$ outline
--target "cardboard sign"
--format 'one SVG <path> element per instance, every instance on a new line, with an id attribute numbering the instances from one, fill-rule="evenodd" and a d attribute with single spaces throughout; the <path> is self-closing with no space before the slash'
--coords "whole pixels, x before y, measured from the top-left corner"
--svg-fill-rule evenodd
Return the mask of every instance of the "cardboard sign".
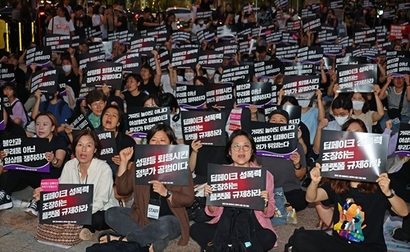
<path id="1" fill-rule="evenodd" d="M 259 62 L 255 62 L 254 65 L 254 73 L 257 78 L 269 77 L 274 76 L 280 73 L 282 69 L 282 63 L 279 61 L 261 61 Z"/>
<path id="2" fill-rule="evenodd" d="M 294 124 L 298 126 L 299 126 L 301 119 L 301 108 L 300 106 L 288 105 L 284 105 L 280 106 L 264 107 L 265 121 L 269 121 L 268 115 L 275 110 L 279 109 L 283 110 L 287 112 L 289 116 L 289 120 L 288 124 Z"/>
<path id="3" fill-rule="evenodd" d="M 322 130 L 320 158 L 317 160 L 321 160 L 321 176 L 338 179 L 361 181 L 374 182 L 385 169 L 387 160 L 387 152 L 389 137 L 388 135 L 377 134 L 357 132 L 347 132 Z"/>
<path id="4" fill-rule="evenodd" d="M 242 208 L 259 210 L 263 210 L 265 202 L 261 197 L 261 192 L 266 190 L 266 170 L 263 168 L 248 168 L 218 165 L 209 163 L 208 166 L 208 182 L 213 192 L 206 198 L 206 205 L 217 206 Z"/>
<path id="5" fill-rule="evenodd" d="M 123 73 L 128 73 L 139 74 L 141 69 L 141 58 L 139 53 L 132 52 L 121 55 L 120 55 L 113 59 L 114 62 L 122 64 L 123 68 L 122 67 Z"/>
<path id="6" fill-rule="evenodd" d="M 50 165 L 45 156 L 45 152 L 50 151 L 50 147 L 48 139 L 42 138 L 14 137 L 16 138 L 11 138 L 3 139 L 1 149 L 3 149 L 7 155 L 3 160 L 3 168 L 7 170 L 21 170 L 39 172 L 50 172 Z"/>
<path id="7" fill-rule="evenodd" d="M 78 64 L 80 69 L 84 70 L 89 62 L 104 62 L 105 60 L 105 54 L 101 52 L 99 52 L 97 53 L 79 54 L 78 59 Z"/>
<path id="8" fill-rule="evenodd" d="M 76 224 L 91 225 L 92 219 L 92 209 L 94 185 L 88 184 L 59 184 L 59 188 L 58 191 L 52 192 L 41 192 L 40 196 L 39 211 L 40 224 Z"/>
<path id="9" fill-rule="evenodd" d="M 276 49 L 276 57 L 279 59 L 289 59 L 294 60 L 297 55 L 297 52 L 299 48 L 299 45 L 293 45 L 291 46 L 277 46 Z"/>
<path id="10" fill-rule="evenodd" d="M 117 146 L 116 141 L 115 135 L 113 131 L 102 131 L 98 130 L 96 132 L 101 144 L 100 159 L 112 162 L 112 157 L 113 157 L 118 154 Z"/>
<path id="11" fill-rule="evenodd" d="M 220 84 L 210 84 L 208 85 L 208 89 L 206 93 L 206 103 L 208 108 L 215 106 L 219 107 L 220 108 L 232 109 L 233 107 L 234 101 L 233 97 L 234 97 L 233 87 L 232 83 L 222 83 Z"/>
<path id="12" fill-rule="evenodd" d="M 143 37 L 137 36 L 131 41 L 130 50 L 133 52 L 138 52 L 145 56 L 150 55 L 151 57 L 151 51 L 155 50 L 157 44 L 156 37 Z"/>
<path id="13" fill-rule="evenodd" d="M 216 69 L 222 66 L 223 59 L 224 57 L 224 53 L 222 52 L 216 52 L 212 50 L 208 50 L 204 51 L 201 51 L 199 56 L 198 59 L 198 64 L 200 64 L 203 68 L 208 69 L 206 68 L 212 69 Z"/>
<path id="14" fill-rule="evenodd" d="M 37 72 L 36 72 L 32 75 L 32 79 L 31 86 L 30 90 L 32 94 L 38 89 L 39 89 L 44 93 L 54 94 L 57 92 L 58 88 L 58 77 L 56 68 L 51 70 L 44 70 Z"/>
<path id="15" fill-rule="evenodd" d="M 337 70 L 339 89 L 342 92 L 370 92 L 373 90 L 373 86 L 377 81 L 377 64 L 360 64 L 358 65 L 338 65 Z"/>
<path id="16" fill-rule="evenodd" d="M 99 87 L 105 84 L 113 89 L 121 90 L 122 80 L 122 68 L 123 70 L 122 64 L 118 63 L 110 62 L 88 62 L 87 65 L 86 83 L 90 86 Z"/>
<path id="17" fill-rule="evenodd" d="M 320 81 L 319 76 L 315 75 L 312 75 L 308 76 L 285 76 L 283 80 L 283 88 L 285 92 L 285 95 L 291 95 L 296 97 L 299 99 L 309 99 L 313 96 L 315 92 L 319 87 Z"/>
<path id="18" fill-rule="evenodd" d="M 206 95 L 207 87 L 204 86 L 190 85 L 181 84 L 177 83 L 176 92 L 175 96 L 177 99 L 178 103 L 182 108 L 189 109 L 202 109 L 205 107 L 206 103 Z"/>
<path id="19" fill-rule="evenodd" d="M 253 76 L 253 66 L 251 65 L 240 65 L 238 66 L 229 66 L 223 67 L 222 77 L 221 78 L 221 82 L 234 82 L 239 80 L 243 82 L 248 82 L 250 81 L 252 76 Z"/>
<path id="20" fill-rule="evenodd" d="M 271 105 L 276 104 L 277 93 L 276 90 L 277 86 L 267 82 L 249 82 L 251 83 L 238 84 L 235 86 L 236 92 L 236 103 L 237 107 L 249 107 L 250 104 L 255 105 L 260 108 Z"/>
<path id="21" fill-rule="evenodd" d="M 395 154 L 402 156 L 410 156 L 410 125 L 406 123 L 400 123 L 400 129 L 399 129 L 397 142 L 395 150 Z"/>
<path id="22" fill-rule="evenodd" d="M 15 78 L 14 66 L 10 64 L 0 64 L 0 85 L 3 83 L 8 82 L 12 82 L 16 79 Z"/>
<path id="23" fill-rule="evenodd" d="M 195 69 L 195 67 L 198 62 L 198 55 L 199 49 L 180 49 L 174 48 L 176 49 L 172 49 L 172 55 L 171 62 L 173 67 L 180 68 L 190 68 Z"/>
<path id="24" fill-rule="evenodd" d="M 294 124 L 275 124 L 264 122 L 255 122 L 251 121 L 250 124 L 251 130 L 251 134 L 253 137 L 256 144 L 256 148 L 257 150 L 256 155 L 260 156 L 275 157 L 289 159 L 291 153 L 297 150 L 297 145 L 298 141 L 297 136 L 298 126 Z"/>
<path id="25" fill-rule="evenodd" d="M 181 115 L 182 131 L 185 144 L 190 145 L 193 140 L 197 139 L 201 141 L 203 145 L 226 146 L 226 137 L 224 128 L 225 128 L 227 120 L 227 114 L 223 111 L 213 112 L 215 111 L 181 111 Z"/>
<path id="26" fill-rule="evenodd" d="M 50 47 L 52 51 L 66 51 L 66 49 L 70 48 L 72 43 L 71 42 L 71 36 L 69 35 L 63 35 L 47 34 L 45 38 L 45 45 L 46 47 Z"/>
<path id="27" fill-rule="evenodd" d="M 137 138 L 137 137 L 146 138 L 146 132 L 156 125 L 161 123 L 165 124 L 169 124 L 170 120 L 170 107 L 156 108 L 128 107 L 127 120 L 128 130 L 132 133 L 132 137 Z"/>
<path id="28" fill-rule="evenodd" d="M 408 58 L 403 57 L 399 57 L 397 58 L 393 58 L 387 59 L 386 74 L 389 75 L 401 76 L 405 74 L 410 74 L 410 59 Z"/>
<path id="29" fill-rule="evenodd" d="M 188 167 L 189 153 L 189 146 L 185 145 L 140 145 L 135 153 L 135 170 L 136 176 L 135 183 L 139 185 L 144 185 L 149 184 L 149 181 L 154 180 L 160 180 L 163 184 L 180 185 L 185 186 L 189 184 L 189 177 L 191 173 Z"/>
<path id="30" fill-rule="evenodd" d="M 89 130 L 93 129 L 93 127 L 91 123 L 89 121 L 87 117 L 83 114 L 82 114 L 80 110 L 75 110 L 72 115 L 67 121 L 67 122 L 74 130 L 78 130 L 89 129 Z"/>
<path id="31" fill-rule="evenodd" d="M 36 65 L 41 67 L 48 66 L 51 64 L 51 49 L 47 47 L 41 48 L 37 47 L 33 47 L 35 48 L 28 49 L 26 55 L 26 66 L 28 66 L 32 64 L 36 64 Z"/>
<path id="32" fill-rule="evenodd" d="M 298 49 L 297 54 L 297 58 L 299 62 L 303 62 L 305 64 L 318 64 L 323 57 L 323 48 L 322 48 L 318 46 L 309 46 L 307 47 L 303 47 Z"/>

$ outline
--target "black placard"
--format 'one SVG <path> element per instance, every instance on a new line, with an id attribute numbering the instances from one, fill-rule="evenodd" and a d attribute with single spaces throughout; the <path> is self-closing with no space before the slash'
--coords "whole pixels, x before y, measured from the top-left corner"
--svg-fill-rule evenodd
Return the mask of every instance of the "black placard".
<path id="1" fill-rule="evenodd" d="M 357 65 L 337 65 L 337 74 L 339 86 L 339 90 L 343 92 L 370 92 L 373 90 L 373 86 L 377 81 L 377 64 L 359 64 Z"/>
<path id="2" fill-rule="evenodd" d="M 118 154 L 117 146 L 115 137 L 115 133 L 112 131 L 102 131 L 98 130 L 96 132 L 101 144 L 101 146 L 100 159 L 108 161 L 111 161 L 112 157 L 113 157 L 117 154 Z"/>
<path id="3" fill-rule="evenodd" d="M 198 48 L 192 49 L 179 49 L 175 48 L 177 49 L 172 49 L 172 55 L 171 62 L 173 67 L 180 68 L 190 68 L 195 69 L 195 67 L 198 62 L 198 54 L 199 50 Z"/>
<path id="4" fill-rule="evenodd" d="M 72 115 L 67 121 L 67 122 L 74 130 L 78 130 L 89 129 L 89 130 L 93 129 L 93 127 L 86 116 L 79 110 L 75 110 Z"/>
<path id="5" fill-rule="evenodd" d="M 376 41 L 376 30 L 374 29 L 368 29 L 370 30 L 358 31 L 360 32 L 355 32 L 354 37 L 354 41 L 356 45 L 363 43 L 368 43 L 372 45 L 374 45 Z"/>
<path id="6" fill-rule="evenodd" d="M 78 64 L 80 69 L 85 69 L 87 65 L 87 63 L 92 62 L 104 62 L 105 60 L 105 54 L 102 52 L 97 52 L 99 53 L 94 53 L 80 54 L 78 57 Z"/>
<path id="7" fill-rule="evenodd" d="M 300 106 L 288 105 L 284 105 L 280 106 L 264 107 L 265 121 L 269 121 L 268 115 L 269 116 L 271 112 L 278 109 L 283 110 L 287 112 L 289 116 L 289 124 L 294 124 L 298 126 L 300 124 L 301 118 L 301 108 Z"/>
<path id="8" fill-rule="evenodd" d="M 122 64 L 123 68 L 122 69 L 124 73 L 129 73 L 138 74 L 140 73 L 141 65 L 141 58 L 139 53 L 134 52 L 130 52 L 123 55 L 118 56 L 112 60 L 116 63 L 118 63 Z"/>
<path id="9" fill-rule="evenodd" d="M 66 49 L 70 48 L 72 43 L 71 40 L 71 36 L 69 35 L 63 35 L 48 34 L 45 38 L 45 46 L 50 47 L 52 51 L 66 51 Z"/>
<path id="10" fill-rule="evenodd" d="M 204 68 L 216 69 L 222 66 L 223 59 L 224 57 L 224 53 L 222 52 L 216 52 L 212 50 L 207 50 L 205 51 L 201 51 L 199 56 L 198 59 L 198 64 L 202 66 Z"/>
<path id="11" fill-rule="evenodd" d="M 310 47 L 305 47 L 299 48 L 297 54 L 297 58 L 299 62 L 303 62 L 303 64 L 318 64 L 323 57 L 323 48 L 322 48 L 318 46 L 308 46 Z"/>
<path id="12" fill-rule="evenodd" d="M 399 57 L 397 58 L 393 58 L 387 59 L 386 74 L 389 75 L 401 76 L 405 74 L 410 74 L 410 60 L 409 58 Z"/>
<path id="13" fill-rule="evenodd" d="M 277 46 L 276 49 L 276 57 L 279 59 L 289 59 L 294 60 L 297 55 L 297 52 L 299 48 L 299 45 L 293 45 L 291 46 Z"/>
<path id="14" fill-rule="evenodd" d="M 312 64 L 302 64 L 304 63 L 289 61 L 291 62 L 283 62 L 282 65 L 282 72 L 286 77 L 295 75 L 293 76 L 308 75 L 312 75 L 314 72 L 314 65 Z"/>
<path id="15" fill-rule="evenodd" d="M 221 82 L 234 82 L 239 80 L 243 82 L 247 82 L 251 81 L 251 77 L 253 76 L 253 65 L 241 65 L 237 66 L 229 66 L 223 67 L 222 77 L 221 78 Z"/>
<path id="16" fill-rule="evenodd" d="M 133 38 L 132 42 L 131 40 L 130 50 L 134 52 L 138 52 L 145 56 L 149 55 L 150 56 L 152 55 L 151 52 L 156 49 L 157 41 L 156 42 L 156 37 L 144 37 L 136 36 L 136 38 Z"/>
<path id="17" fill-rule="evenodd" d="M 407 123 L 400 123 L 400 128 L 398 134 L 397 142 L 395 150 L 395 154 L 397 155 L 404 156 L 410 156 L 410 125 Z"/>
<path id="18" fill-rule="evenodd" d="M 175 96 L 177 99 L 178 103 L 182 108 L 189 109 L 203 109 L 206 105 L 206 95 L 207 87 L 203 86 L 191 85 L 179 84 L 177 83 L 176 91 L 176 95 Z"/>
<path id="19" fill-rule="evenodd" d="M 30 89 L 31 93 L 33 93 L 38 89 L 45 93 L 54 94 L 57 92 L 58 88 L 58 77 L 56 68 L 51 70 L 44 70 L 37 72 L 34 73 L 32 77 L 31 87 Z"/>
<path id="20" fill-rule="evenodd" d="M 11 64 L 0 64 L 0 85 L 5 82 L 11 82 L 16 79 L 15 78 L 14 66 Z"/>
<path id="21" fill-rule="evenodd" d="M 258 62 L 255 62 L 254 65 L 254 73 L 257 78 L 269 77 L 277 75 L 277 74 L 281 73 L 282 67 L 282 63 L 279 61 L 262 61 Z"/>
<path id="22" fill-rule="evenodd" d="M 160 63 L 161 69 L 166 70 L 167 70 L 168 66 L 170 62 L 170 57 L 168 51 L 169 50 L 166 50 L 160 49 L 158 53 L 158 59 Z M 151 67 L 155 70 L 156 70 L 156 65 L 154 57 L 150 57 L 152 58 L 149 58 L 149 63 Z"/>
<path id="23" fill-rule="evenodd" d="M 276 104 L 277 93 L 276 90 L 277 86 L 272 84 L 268 82 L 253 82 L 240 84 L 235 85 L 236 93 L 236 103 L 237 107 L 249 107 L 250 104 L 255 105 L 260 108 L 271 105 Z"/>
<path id="24" fill-rule="evenodd" d="M 191 174 L 188 167 L 189 153 L 189 146 L 185 145 L 140 145 L 135 153 L 135 174 L 136 176 L 135 183 L 141 185 L 145 185 L 149 183 L 149 181 L 158 180 L 164 184 L 181 185 L 188 185 Z"/>
<path id="25" fill-rule="evenodd" d="M 208 108 L 215 106 L 219 107 L 220 108 L 232 109 L 233 107 L 234 101 L 233 97 L 234 97 L 233 87 L 232 83 L 223 83 L 221 84 L 210 84 L 208 85 L 208 89 L 206 93 L 206 103 Z"/>
<path id="26" fill-rule="evenodd" d="M 319 87 L 320 81 L 319 76 L 315 75 L 310 75 L 312 76 L 285 76 L 283 80 L 283 88 L 285 92 L 285 95 L 291 95 L 296 97 L 300 99 L 309 99 L 313 96 L 315 92 Z"/>
<path id="27" fill-rule="evenodd" d="M 303 24 L 305 25 L 301 26 L 303 27 L 304 32 L 311 31 L 320 31 L 321 23 L 321 22 L 320 18 L 317 18 Z M 315 14 L 314 14 L 315 16 L 317 15 Z"/>
<path id="28" fill-rule="evenodd" d="M 156 125 L 160 123 L 169 124 L 170 120 L 170 107 L 156 108 L 129 107 L 127 117 L 128 130 L 132 133 L 133 137 L 141 137 L 146 138 L 146 132 Z"/>
<path id="29" fill-rule="evenodd" d="M 110 62 L 88 62 L 87 65 L 87 69 L 86 82 L 88 86 L 92 86 L 97 87 L 104 85 L 102 84 L 106 84 L 114 89 L 121 89 L 122 81 L 122 64 L 118 63 Z"/>
<path id="30" fill-rule="evenodd" d="M 49 66 L 51 63 L 51 49 L 47 47 L 39 48 L 41 47 L 33 47 L 35 48 L 28 49 L 26 55 L 26 66 L 28 66 L 32 64 L 35 64 L 42 67 Z"/>

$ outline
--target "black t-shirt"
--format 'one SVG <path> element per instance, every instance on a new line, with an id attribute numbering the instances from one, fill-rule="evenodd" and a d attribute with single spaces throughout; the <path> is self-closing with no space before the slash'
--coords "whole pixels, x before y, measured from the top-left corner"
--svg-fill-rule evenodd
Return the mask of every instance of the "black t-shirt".
<path id="1" fill-rule="evenodd" d="M 124 97 L 125 102 L 126 100 L 127 106 L 128 107 L 143 107 L 143 100 L 148 96 L 146 93 L 142 92 L 140 92 L 140 94 L 136 96 L 134 96 L 128 91 L 126 91 L 123 93 Z"/>
<path id="2" fill-rule="evenodd" d="M 385 211 L 391 208 L 391 205 L 386 197 L 378 187 L 377 192 L 366 194 L 360 193 L 358 189 L 350 187 L 348 192 L 343 194 L 336 194 L 331 188 L 330 183 L 326 183 L 320 186 L 327 192 L 329 199 L 334 205 L 333 221 L 335 230 L 340 230 L 338 231 L 333 231 L 333 235 L 341 237 L 357 243 L 357 245 L 365 247 L 369 251 L 378 250 L 376 251 L 387 250 L 383 233 L 383 227 Z M 363 240 L 360 242 L 357 240 Z"/>
<path id="3" fill-rule="evenodd" d="M 148 29 L 148 27 L 144 26 L 144 22 L 148 22 L 147 21 L 144 17 L 140 17 L 137 22 L 137 30 L 140 31 Z"/>
<path id="4" fill-rule="evenodd" d="M 154 95 L 158 97 L 160 93 L 160 89 L 158 85 L 157 87 L 152 79 L 150 79 L 147 84 L 142 84 L 142 90 L 145 91 L 146 91 L 150 94 Z"/>
<path id="5" fill-rule="evenodd" d="M 76 98 L 80 97 L 79 96 L 81 86 L 80 85 L 79 81 L 79 77 L 80 76 L 76 75 L 72 70 L 69 75 L 65 75 L 64 73 L 58 75 L 58 83 L 64 83 L 72 88 Z"/>
<path id="6" fill-rule="evenodd" d="M 128 29 L 127 19 L 123 14 L 120 18 L 119 16 L 118 22 L 121 22 L 121 25 L 116 27 L 116 31 L 118 32 L 125 31 Z"/>
<path id="7" fill-rule="evenodd" d="M 49 143 L 51 147 L 51 150 L 53 153 L 57 153 L 55 152 L 60 149 L 65 151 L 67 156 L 67 141 L 63 138 L 65 137 L 57 136 L 53 136 L 53 137 Z M 44 174 L 43 178 L 59 178 L 61 174 L 63 168 L 56 168 L 52 166 L 52 163 L 50 163 L 50 173 L 48 174 Z"/>

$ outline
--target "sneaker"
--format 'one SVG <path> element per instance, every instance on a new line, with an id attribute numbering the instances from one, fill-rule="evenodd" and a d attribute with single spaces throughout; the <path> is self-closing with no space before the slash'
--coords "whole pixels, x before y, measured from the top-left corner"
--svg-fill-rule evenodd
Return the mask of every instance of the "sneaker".
<path id="1" fill-rule="evenodd" d="M 13 207 L 13 203 L 11 197 L 8 195 L 2 190 L 0 192 L 0 210 L 4 210 L 9 209 Z"/>
<path id="2" fill-rule="evenodd" d="M 28 214 L 32 216 L 37 217 L 38 215 L 38 208 L 37 201 L 34 200 L 36 199 L 33 199 L 31 200 L 29 205 L 25 211 Z"/>

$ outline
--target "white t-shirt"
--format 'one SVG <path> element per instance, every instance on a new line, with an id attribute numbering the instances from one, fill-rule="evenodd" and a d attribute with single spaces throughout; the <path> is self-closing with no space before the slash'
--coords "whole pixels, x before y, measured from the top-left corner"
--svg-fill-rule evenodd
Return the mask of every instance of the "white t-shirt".
<path id="1" fill-rule="evenodd" d="M 69 21 L 67 21 L 65 17 L 62 17 L 56 16 L 49 22 L 48 29 L 49 31 L 50 29 L 52 34 L 65 35 L 70 35 L 70 32 L 75 30 L 74 26 L 71 20 Z"/>

